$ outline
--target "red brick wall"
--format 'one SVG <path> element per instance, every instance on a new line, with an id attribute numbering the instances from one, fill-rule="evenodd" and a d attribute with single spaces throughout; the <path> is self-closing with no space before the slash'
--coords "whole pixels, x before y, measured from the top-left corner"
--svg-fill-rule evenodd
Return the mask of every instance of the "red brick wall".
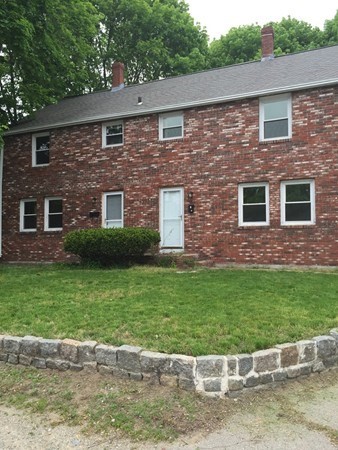
<path id="1" fill-rule="evenodd" d="M 185 187 L 185 251 L 216 262 L 275 264 L 338 265 L 338 240 L 337 219 L 338 215 L 337 120 L 337 88 L 327 88 L 293 93 L 293 139 L 266 143 L 259 143 L 259 128 L 258 99 L 239 101 L 216 106 L 195 108 L 184 111 L 184 138 L 165 142 L 158 141 L 158 115 L 124 120 L 124 146 L 102 149 L 101 134 L 101 123 L 69 127 L 51 131 L 51 158 L 49 167 L 31 167 L 31 134 L 6 138 L 4 158 L 3 218 L 3 259 L 7 261 L 48 261 L 63 260 L 67 257 L 62 250 L 63 234 L 73 229 L 102 226 L 102 192 L 124 190 L 124 226 L 147 226 L 159 229 L 159 189 L 165 187 Z M 280 181 L 314 178 L 316 193 L 316 224 L 305 226 L 280 226 Z M 238 183 L 268 181 L 270 194 L 270 226 L 238 227 Z M 49 196 L 61 196 L 64 201 L 64 232 L 43 232 L 44 198 Z M 19 233 L 19 201 L 32 195 L 38 199 L 38 231 L 34 233 Z M 187 214 L 188 194 L 191 190 L 194 194 L 195 214 Z M 91 210 L 100 211 L 100 218 L 88 218 Z"/>

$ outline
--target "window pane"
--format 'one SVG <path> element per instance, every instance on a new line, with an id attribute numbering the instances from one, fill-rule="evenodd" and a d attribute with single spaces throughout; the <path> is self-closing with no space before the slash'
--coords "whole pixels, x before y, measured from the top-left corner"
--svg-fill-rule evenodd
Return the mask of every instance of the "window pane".
<path id="1" fill-rule="evenodd" d="M 178 217 L 181 213 L 181 192 L 179 191 L 167 191 L 163 193 L 163 218 L 166 219 L 177 219 Z"/>
<path id="2" fill-rule="evenodd" d="M 37 219 L 35 215 L 31 216 L 25 216 L 23 222 L 23 227 L 25 230 L 32 229 L 36 229 L 37 227 Z"/>
<path id="3" fill-rule="evenodd" d="M 306 201 L 310 201 L 310 185 L 309 183 L 306 183 L 302 184 L 285 185 L 286 193 L 286 202 Z"/>
<path id="4" fill-rule="evenodd" d="M 263 186 L 257 186 L 255 187 L 244 187 L 243 190 L 243 203 L 245 204 L 258 203 L 265 203 L 265 187 Z"/>
<path id="5" fill-rule="evenodd" d="M 163 138 L 167 138 L 180 137 L 182 136 L 182 128 L 180 125 L 179 127 L 164 129 L 163 130 Z"/>
<path id="6" fill-rule="evenodd" d="M 277 120 L 269 122 L 265 122 L 264 125 L 264 138 L 266 139 L 282 137 L 287 137 L 288 135 L 288 119 L 283 119 L 281 120 Z"/>
<path id="7" fill-rule="evenodd" d="M 45 136 L 42 136 L 36 137 L 36 150 L 43 149 L 43 150 L 48 149 L 49 149 L 49 135 Z"/>
<path id="8" fill-rule="evenodd" d="M 53 200 L 49 200 L 49 213 L 62 213 L 62 200 L 60 199 L 57 199 Z"/>
<path id="9" fill-rule="evenodd" d="M 62 228 L 62 214 L 55 214 L 53 215 L 49 215 L 48 220 L 48 228 Z"/>
<path id="10" fill-rule="evenodd" d="M 285 207 L 285 211 L 286 221 L 311 221 L 311 204 L 309 203 L 302 203 L 298 204 L 297 203 L 293 204 L 286 204 Z"/>
<path id="11" fill-rule="evenodd" d="M 38 150 L 36 153 L 36 165 L 49 164 L 49 150 L 47 149 L 43 150 Z"/>
<path id="12" fill-rule="evenodd" d="M 123 142 L 123 138 L 122 134 L 116 134 L 118 135 L 107 136 L 106 141 L 106 145 L 113 145 L 122 144 Z"/>
<path id="13" fill-rule="evenodd" d="M 117 124 L 115 125 L 107 126 L 106 128 L 106 132 L 107 136 L 110 135 L 118 134 L 122 134 L 122 124 Z"/>
<path id="14" fill-rule="evenodd" d="M 287 108 L 288 102 L 288 100 L 282 100 L 280 101 L 268 102 L 264 104 L 264 119 L 266 120 L 270 120 L 284 118 L 288 116 Z"/>
<path id="15" fill-rule="evenodd" d="M 36 201 L 25 201 L 24 204 L 24 214 L 36 214 Z"/>
<path id="16" fill-rule="evenodd" d="M 181 127 L 182 125 L 182 115 L 179 115 L 175 116 L 163 117 L 163 128 L 174 127 Z"/>
<path id="17" fill-rule="evenodd" d="M 122 218 L 122 195 L 111 195 L 106 197 L 107 206 L 107 215 L 106 219 L 109 220 L 121 220 Z"/>
<path id="18" fill-rule="evenodd" d="M 182 245 L 181 238 L 181 221 L 179 220 L 164 220 L 163 225 L 163 236 L 162 245 L 165 247 L 176 247 Z"/>
<path id="19" fill-rule="evenodd" d="M 244 205 L 243 208 L 243 222 L 266 222 L 266 206 L 264 205 Z"/>

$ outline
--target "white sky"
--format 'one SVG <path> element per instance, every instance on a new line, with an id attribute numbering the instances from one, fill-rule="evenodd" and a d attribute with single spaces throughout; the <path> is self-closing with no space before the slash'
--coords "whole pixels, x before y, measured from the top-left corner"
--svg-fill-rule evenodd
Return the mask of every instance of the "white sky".
<path id="1" fill-rule="evenodd" d="M 233 27 L 255 24 L 263 25 L 271 21 L 279 21 L 284 17 L 290 16 L 293 18 L 307 22 L 322 29 L 325 21 L 333 19 L 338 8 L 338 4 L 337 0 L 185 0 L 189 5 L 190 14 L 197 22 L 206 27 L 209 36 L 211 40 L 214 38 L 218 39 L 222 34 L 224 35 Z"/>

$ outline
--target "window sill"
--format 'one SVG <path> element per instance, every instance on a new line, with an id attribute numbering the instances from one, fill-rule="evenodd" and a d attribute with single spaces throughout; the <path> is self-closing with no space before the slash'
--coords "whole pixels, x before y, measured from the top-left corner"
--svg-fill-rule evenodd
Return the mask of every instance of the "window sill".
<path id="1" fill-rule="evenodd" d="M 34 168 L 47 167 L 51 164 L 50 163 L 46 164 L 42 164 L 36 165 L 32 165 L 32 168 Z"/>
<path id="2" fill-rule="evenodd" d="M 291 142 L 292 140 L 292 138 L 275 138 L 277 139 L 261 140 L 259 141 L 259 145 L 273 144 L 278 143 Z"/>
<path id="3" fill-rule="evenodd" d="M 159 142 L 168 142 L 178 140 L 183 140 L 184 138 L 184 136 L 179 136 L 181 137 L 165 138 L 159 138 Z"/>
<path id="4" fill-rule="evenodd" d="M 281 227 L 286 228 L 305 228 L 312 227 L 316 225 L 316 223 L 301 223 L 295 224 L 297 223 L 289 224 L 283 223 L 282 222 Z"/>
<path id="5" fill-rule="evenodd" d="M 241 224 L 237 226 L 239 227 L 237 228 L 242 229 L 251 229 L 256 228 L 258 229 L 270 227 L 270 224 Z"/>
<path id="6" fill-rule="evenodd" d="M 104 146 L 100 147 L 103 149 L 101 150 L 108 149 L 117 147 L 121 147 L 125 144 L 123 143 L 119 144 L 116 144 Z"/>

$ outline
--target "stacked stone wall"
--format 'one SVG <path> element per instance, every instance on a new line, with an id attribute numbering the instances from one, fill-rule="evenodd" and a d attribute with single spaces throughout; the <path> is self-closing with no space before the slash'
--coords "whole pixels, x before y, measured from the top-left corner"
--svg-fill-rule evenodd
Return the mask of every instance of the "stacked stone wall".
<path id="1" fill-rule="evenodd" d="M 86 341 L 82 342 L 70 339 L 46 339 L 33 336 L 20 337 L 4 335 L 0 335 L 0 362 L 15 365 L 31 366 L 40 369 L 45 369 L 98 372 L 103 375 L 122 377 L 140 381 L 152 379 L 159 384 L 172 383 L 185 390 L 195 391 L 205 395 L 220 397 L 228 396 L 233 397 L 248 389 L 279 382 L 324 371 L 338 366 L 338 329 L 333 329 L 328 336 L 319 336 L 306 340 L 278 345 L 270 349 L 258 351 L 251 354 L 227 355 L 212 355 L 195 357 L 175 354 L 167 354 L 148 351 L 138 347 L 127 345 L 117 347 L 98 343 L 94 341 Z"/>

